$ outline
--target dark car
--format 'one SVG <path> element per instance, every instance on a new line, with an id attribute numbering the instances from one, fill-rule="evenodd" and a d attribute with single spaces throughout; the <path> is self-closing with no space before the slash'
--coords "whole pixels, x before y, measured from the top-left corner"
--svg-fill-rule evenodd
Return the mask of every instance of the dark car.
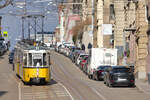
<path id="1" fill-rule="evenodd" d="M 0 44 L 0 56 L 4 54 L 5 52 L 5 47 L 4 46 Z"/>
<path id="2" fill-rule="evenodd" d="M 12 64 L 13 62 L 14 56 L 14 52 L 11 52 L 9 55 L 9 63 Z"/>
<path id="3" fill-rule="evenodd" d="M 128 86 L 132 87 L 135 86 L 135 78 L 133 73 L 131 69 L 131 68 L 124 66 L 114 66 L 110 68 L 108 68 L 107 72 L 104 77 L 104 83 L 106 83 L 106 85 L 110 87 L 113 86 Z"/>
<path id="4" fill-rule="evenodd" d="M 75 52 L 81 49 L 75 46 L 72 46 L 70 49 L 69 57 L 72 61 L 75 60 Z"/>
<path id="5" fill-rule="evenodd" d="M 79 50 L 75 50 L 72 55 L 71 59 L 74 64 L 76 60 L 76 55 L 81 51 Z"/>
<path id="6" fill-rule="evenodd" d="M 93 75 L 93 79 L 96 80 L 103 80 L 104 78 L 104 73 L 105 69 L 107 69 L 111 67 L 112 66 L 107 65 L 109 66 L 100 66 L 96 69 L 94 70 Z"/>

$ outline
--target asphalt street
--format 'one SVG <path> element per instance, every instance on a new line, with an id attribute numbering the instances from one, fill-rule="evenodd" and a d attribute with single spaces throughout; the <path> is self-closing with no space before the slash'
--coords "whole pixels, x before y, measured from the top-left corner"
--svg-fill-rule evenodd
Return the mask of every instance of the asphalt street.
<path id="1" fill-rule="evenodd" d="M 76 65 L 72 63 L 70 59 L 62 55 L 52 51 L 51 54 L 51 59 L 52 67 L 51 65 L 52 74 L 52 78 L 51 82 L 47 85 L 24 85 L 22 81 L 18 78 L 12 70 L 12 65 L 8 63 L 8 56 L 6 53 L 4 56 L 0 57 L 0 100 L 150 100 L 150 95 L 147 94 L 143 92 L 137 88 L 121 87 L 116 87 L 110 88 L 104 85 L 102 81 L 97 81 L 88 79 L 88 78 Z"/>
<path id="2" fill-rule="evenodd" d="M 62 83 L 68 90 L 72 96 L 74 100 L 150 100 L 150 95 L 146 94 L 137 88 L 125 87 L 116 87 L 110 88 L 103 84 L 103 81 L 97 81 L 89 79 L 88 78 L 76 65 L 72 63 L 70 59 L 60 54 L 53 52 L 50 54 L 52 55 L 51 58 L 53 65 L 52 70 L 53 72 L 53 76 L 57 81 Z"/>

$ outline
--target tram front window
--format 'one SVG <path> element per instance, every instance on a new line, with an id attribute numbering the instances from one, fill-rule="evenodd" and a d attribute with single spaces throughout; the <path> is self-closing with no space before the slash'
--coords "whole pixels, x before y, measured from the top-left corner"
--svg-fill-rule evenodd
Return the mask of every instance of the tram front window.
<path id="1" fill-rule="evenodd" d="M 42 66 L 42 60 L 40 59 L 33 59 L 33 66 L 39 67 Z"/>
<path id="2" fill-rule="evenodd" d="M 44 53 L 43 56 L 43 66 L 46 66 L 47 64 L 47 62 L 46 59 L 47 61 L 46 57 L 46 53 Z"/>

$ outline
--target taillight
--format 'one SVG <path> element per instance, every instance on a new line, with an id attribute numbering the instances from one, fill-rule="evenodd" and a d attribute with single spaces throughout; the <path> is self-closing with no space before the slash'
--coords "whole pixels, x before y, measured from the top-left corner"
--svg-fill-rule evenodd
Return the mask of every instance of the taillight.
<path id="1" fill-rule="evenodd" d="M 111 80 L 111 83 L 115 82 L 113 81 L 115 80 Z"/>
<path id="2" fill-rule="evenodd" d="M 100 73 L 105 71 L 102 70 L 97 71 L 100 72 Z"/>
<path id="3" fill-rule="evenodd" d="M 134 82 L 134 80 L 130 80 L 130 82 Z"/>

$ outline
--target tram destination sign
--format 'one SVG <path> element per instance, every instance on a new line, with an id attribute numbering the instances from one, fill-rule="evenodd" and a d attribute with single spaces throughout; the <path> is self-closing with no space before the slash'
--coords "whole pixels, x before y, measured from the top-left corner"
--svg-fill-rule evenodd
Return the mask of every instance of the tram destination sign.
<path id="1" fill-rule="evenodd" d="M 42 59 L 42 54 L 40 53 L 34 53 L 33 55 L 33 59 Z"/>

